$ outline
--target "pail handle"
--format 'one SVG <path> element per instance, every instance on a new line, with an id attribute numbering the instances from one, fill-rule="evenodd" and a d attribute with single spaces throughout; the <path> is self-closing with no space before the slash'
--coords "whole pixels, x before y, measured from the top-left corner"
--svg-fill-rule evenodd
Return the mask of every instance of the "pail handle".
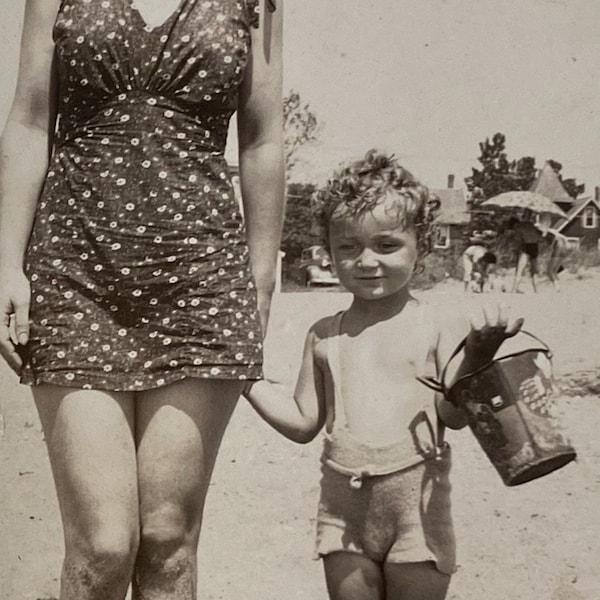
<path id="1" fill-rule="evenodd" d="M 418 376 L 417 378 L 421 383 L 437 392 L 442 393 L 447 400 L 451 401 L 445 381 L 446 372 L 450 363 L 460 352 L 466 345 L 467 336 L 465 336 L 457 346 L 448 359 L 443 369 L 439 380 L 431 376 Z M 548 345 L 532 333 L 522 329 L 520 332 L 532 338 L 541 344 L 543 348 L 531 348 L 517 352 L 505 355 L 499 358 L 494 358 L 474 371 L 461 376 L 457 381 L 470 377 L 484 370 L 496 360 L 513 357 L 533 350 L 543 351 L 550 357 L 553 355 Z"/>

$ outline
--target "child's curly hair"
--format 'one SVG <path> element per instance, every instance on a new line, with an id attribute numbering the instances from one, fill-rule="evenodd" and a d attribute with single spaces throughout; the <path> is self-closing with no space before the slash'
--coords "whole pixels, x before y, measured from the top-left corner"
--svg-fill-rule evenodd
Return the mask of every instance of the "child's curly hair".
<path id="1" fill-rule="evenodd" d="M 387 193 L 394 192 L 405 201 L 398 203 L 398 217 L 402 225 L 407 228 L 415 228 L 418 254 L 421 259 L 430 252 L 433 244 L 433 221 L 440 207 L 440 200 L 434 195 L 407 170 L 399 164 L 393 155 L 386 155 L 373 148 L 366 154 L 364 159 L 355 161 L 341 168 L 328 180 L 327 184 L 316 192 L 314 197 L 316 217 L 325 238 L 326 246 L 329 247 L 329 226 L 334 214 L 338 216 L 359 216 L 372 210 Z"/>

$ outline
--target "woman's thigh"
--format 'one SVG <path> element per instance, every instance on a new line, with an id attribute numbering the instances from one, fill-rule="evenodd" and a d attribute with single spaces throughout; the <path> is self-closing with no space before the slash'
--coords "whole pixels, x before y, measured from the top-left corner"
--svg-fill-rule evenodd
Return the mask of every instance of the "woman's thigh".
<path id="1" fill-rule="evenodd" d="M 432 561 L 411 563 L 387 563 L 385 567 L 386 591 L 386 600 L 442 600 L 446 598 L 451 577 L 437 570 Z"/>
<path id="2" fill-rule="evenodd" d="M 138 524 L 136 458 L 133 431 L 134 404 L 132 393 L 85 390 L 44 384 L 33 388 L 34 398 L 44 431 L 61 511 L 67 543 L 95 543 L 122 547 L 130 542 L 134 543 Z"/>
<path id="3" fill-rule="evenodd" d="M 138 393 L 136 404 L 136 428 L 140 506 L 143 528 L 152 528 L 153 523 L 182 527 L 190 534 L 192 543 L 196 540 L 199 533 L 204 500 L 221 440 L 241 391 L 242 383 L 235 381 L 187 379 L 164 387 Z"/>

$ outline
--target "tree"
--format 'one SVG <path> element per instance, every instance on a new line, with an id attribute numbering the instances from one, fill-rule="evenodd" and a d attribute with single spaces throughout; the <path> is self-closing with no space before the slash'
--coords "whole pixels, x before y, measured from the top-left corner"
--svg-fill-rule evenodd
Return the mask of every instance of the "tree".
<path id="1" fill-rule="evenodd" d="M 320 242 L 313 220 L 312 205 L 311 201 L 316 188 L 315 184 L 289 183 L 287 190 L 286 213 L 282 235 L 281 249 L 286 253 L 283 266 L 283 275 L 285 280 L 290 280 L 302 285 L 304 281 L 304 274 L 300 262 L 302 251 L 312 245 Z"/>
<path id="2" fill-rule="evenodd" d="M 297 152 L 304 145 L 316 140 L 319 128 L 317 119 L 315 114 L 311 111 L 308 103 L 303 103 L 298 92 L 291 90 L 288 96 L 284 97 L 283 104 L 284 128 L 284 152 L 288 174 L 297 162 Z"/>
<path id="3" fill-rule="evenodd" d="M 312 184 L 294 183 L 287 183 L 286 212 L 282 236 L 281 248 L 285 253 L 283 268 L 284 278 L 303 285 L 303 273 L 300 263 L 300 257 L 303 250 L 316 242 L 314 229 L 311 200 L 316 187 Z M 303 102 L 298 92 L 293 90 L 283 99 L 284 131 L 284 151 L 288 180 L 294 167 L 298 161 L 297 153 L 301 147 L 316 140 L 319 130 L 317 118 L 314 112 L 310 108 L 308 103 Z"/>
<path id="4" fill-rule="evenodd" d="M 562 164 L 551 159 L 547 161 L 553 169 L 557 174 L 561 183 L 565 190 L 572 198 L 576 199 L 580 194 L 584 193 L 585 189 L 585 184 L 578 184 L 575 178 L 563 178 L 561 172 L 562 168 Z"/>
<path id="5" fill-rule="evenodd" d="M 518 160 L 509 160 L 506 153 L 506 138 L 504 134 L 497 132 L 492 138 L 491 143 L 489 138 L 479 144 L 481 153 L 478 159 L 482 166 L 481 170 L 473 167 L 471 176 L 465 179 L 466 186 L 471 194 L 471 204 L 474 209 L 485 200 L 504 192 L 516 190 L 527 190 L 532 184 L 536 177 L 535 158 L 529 156 L 523 157 Z"/>

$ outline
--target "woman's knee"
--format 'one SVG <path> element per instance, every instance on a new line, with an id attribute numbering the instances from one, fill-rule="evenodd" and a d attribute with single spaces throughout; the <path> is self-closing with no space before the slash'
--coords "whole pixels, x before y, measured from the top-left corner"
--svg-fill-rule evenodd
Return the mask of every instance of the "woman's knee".
<path id="1" fill-rule="evenodd" d="M 138 529 L 131 526 L 114 524 L 109 521 L 89 531 L 77 531 L 71 526 L 66 531 L 65 544 L 67 559 L 74 558 L 79 562 L 86 562 L 94 565 L 95 570 L 100 569 L 108 574 L 116 575 L 125 572 L 131 572 L 137 554 L 139 543 L 139 534 Z"/>
<path id="2" fill-rule="evenodd" d="M 188 514 L 184 507 L 171 503 L 165 503 L 149 512 L 141 515 L 140 550 L 143 554 L 165 559 L 178 553 L 182 550 L 193 551 L 198 540 L 200 525 L 200 514 Z"/>

